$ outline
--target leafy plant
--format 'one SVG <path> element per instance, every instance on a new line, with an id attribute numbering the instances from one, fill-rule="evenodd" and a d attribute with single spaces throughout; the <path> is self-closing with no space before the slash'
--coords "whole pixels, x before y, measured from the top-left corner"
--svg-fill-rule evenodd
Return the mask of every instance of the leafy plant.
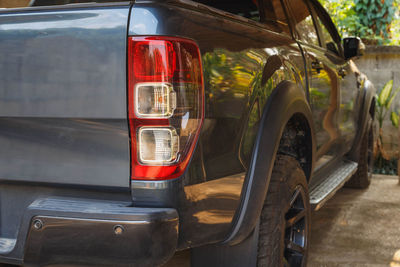
<path id="1" fill-rule="evenodd" d="M 397 128 L 399 128 L 399 113 L 394 111 L 392 111 L 391 114 L 391 121 L 393 126 Z"/>
<path id="2" fill-rule="evenodd" d="M 363 26 L 367 27 L 372 30 L 373 35 L 386 39 L 389 38 L 390 29 L 390 25 L 395 11 L 393 7 L 393 0 L 355 0 L 355 4 L 354 8 L 358 15 L 358 22 Z M 368 35 L 364 35 L 365 37 L 369 37 Z"/>
<path id="3" fill-rule="evenodd" d="M 399 178 L 399 185 L 400 183 L 400 135 L 399 118 L 400 110 L 396 111 L 398 112 L 392 111 L 391 114 L 391 119 L 392 125 L 398 129 L 398 143 L 397 160 L 397 174 Z"/>
<path id="4" fill-rule="evenodd" d="M 400 43 L 400 30 L 398 26 L 400 25 L 400 17 L 399 4 L 400 0 L 320 0 L 322 5 L 325 7 L 330 14 L 340 33 L 343 37 L 350 36 L 356 36 L 360 37 L 368 44 L 388 44 L 395 45 Z"/>
<path id="5" fill-rule="evenodd" d="M 375 148 L 376 148 L 375 152 L 375 156 L 376 162 L 375 166 L 378 171 L 383 169 L 383 165 L 390 160 L 388 153 L 384 150 L 383 143 L 383 123 L 389 112 L 392 104 L 397 94 L 400 90 L 400 88 L 393 90 L 393 80 L 389 80 L 383 87 L 380 91 L 378 95 L 376 95 L 376 119 L 378 120 L 379 128 L 379 132 L 378 137 L 376 141 Z M 395 120 L 395 116 L 391 114 L 391 118 L 393 117 Z"/>
<path id="6" fill-rule="evenodd" d="M 387 114 L 389 111 L 395 97 L 400 90 L 400 88 L 397 88 L 397 89 L 393 91 L 393 80 L 389 80 L 383 87 L 380 92 L 376 97 L 377 101 L 377 107 L 376 111 L 378 123 L 379 123 L 379 128 L 382 128 L 384 119 L 386 118 Z"/>
<path id="7" fill-rule="evenodd" d="M 330 14 L 333 21 L 337 27 L 342 36 L 348 36 L 355 35 L 355 30 L 357 25 L 358 17 L 354 9 L 354 0 L 321 0 L 321 4 L 325 7 Z"/>
<path id="8" fill-rule="evenodd" d="M 375 147 L 377 148 L 375 158 L 377 159 L 378 165 L 382 165 L 383 159 L 388 160 L 390 159 L 388 154 L 386 152 L 383 147 L 383 123 L 389 111 L 395 97 L 400 90 L 400 87 L 393 91 L 393 80 L 390 80 L 384 85 L 382 89 L 376 97 L 376 119 L 378 120 L 379 128 L 379 134 L 376 143 Z"/>

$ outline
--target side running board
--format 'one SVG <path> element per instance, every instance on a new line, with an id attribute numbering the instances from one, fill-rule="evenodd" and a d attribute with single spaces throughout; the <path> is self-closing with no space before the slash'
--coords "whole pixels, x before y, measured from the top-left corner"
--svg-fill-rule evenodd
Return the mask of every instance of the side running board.
<path id="1" fill-rule="evenodd" d="M 354 162 L 350 161 L 343 161 L 333 172 L 320 183 L 312 188 L 311 187 L 310 194 L 310 202 L 313 210 L 317 210 L 321 208 L 325 203 L 328 200 L 348 181 L 357 170 L 358 164 Z"/>

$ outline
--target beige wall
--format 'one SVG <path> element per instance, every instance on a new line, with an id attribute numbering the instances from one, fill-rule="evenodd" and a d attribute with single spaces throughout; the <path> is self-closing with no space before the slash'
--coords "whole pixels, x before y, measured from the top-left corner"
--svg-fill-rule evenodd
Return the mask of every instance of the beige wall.
<path id="1" fill-rule="evenodd" d="M 382 88 L 387 81 L 392 80 L 394 81 L 393 89 L 400 87 L 400 46 L 369 46 L 366 50 L 364 56 L 356 60 L 355 61 L 361 72 L 365 73 L 374 84 L 378 91 Z M 388 114 L 383 126 L 384 132 L 384 144 L 386 149 L 393 152 L 397 150 L 398 144 L 398 134 L 396 129 L 392 125 L 390 119 L 390 114 Z M 393 102 L 392 109 L 399 110 L 400 112 L 400 92 Z"/>

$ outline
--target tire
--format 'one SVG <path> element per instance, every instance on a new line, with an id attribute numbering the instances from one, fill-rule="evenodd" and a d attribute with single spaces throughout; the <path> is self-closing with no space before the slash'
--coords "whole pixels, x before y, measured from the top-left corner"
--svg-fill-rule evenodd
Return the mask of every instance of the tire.
<path id="1" fill-rule="evenodd" d="M 257 267 L 302 266 L 306 266 L 309 243 L 311 210 L 310 206 L 307 181 L 304 173 L 297 160 L 292 157 L 284 155 L 278 155 L 275 162 L 267 195 L 262 211 L 260 219 L 257 258 Z"/>
<path id="2" fill-rule="evenodd" d="M 373 126 L 372 122 L 371 122 L 361 141 L 360 152 L 359 157 L 358 168 L 356 172 L 345 185 L 347 187 L 360 189 L 364 189 L 368 188 L 371 182 L 373 163 L 373 145 L 374 139 L 373 134 L 374 134 L 373 130 Z"/>

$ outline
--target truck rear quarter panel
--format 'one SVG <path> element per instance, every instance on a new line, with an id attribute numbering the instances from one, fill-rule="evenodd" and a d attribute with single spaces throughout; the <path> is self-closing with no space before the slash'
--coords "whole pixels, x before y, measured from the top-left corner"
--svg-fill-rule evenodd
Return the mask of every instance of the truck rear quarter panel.
<path id="1" fill-rule="evenodd" d="M 132 9 L 128 35 L 133 36 L 163 35 L 183 37 L 193 39 L 199 46 L 202 57 L 205 91 L 205 118 L 200 137 L 189 168 L 183 177 L 167 182 L 148 183 L 132 180 L 132 194 L 135 205 L 164 205 L 177 207 L 180 218 L 180 241 L 179 246 L 183 248 L 221 241 L 227 237 L 239 207 L 256 136 L 258 131 L 262 113 L 267 102 L 268 97 L 281 81 L 289 80 L 302 86 L 300 71 L 304 67 L 301 54 L 296 43 L 288 36 L 274 33 L 263 26 L 239 17 L 230 15 L 192 2 L 176 1 L 167 3 L 136 1 Z"/>

